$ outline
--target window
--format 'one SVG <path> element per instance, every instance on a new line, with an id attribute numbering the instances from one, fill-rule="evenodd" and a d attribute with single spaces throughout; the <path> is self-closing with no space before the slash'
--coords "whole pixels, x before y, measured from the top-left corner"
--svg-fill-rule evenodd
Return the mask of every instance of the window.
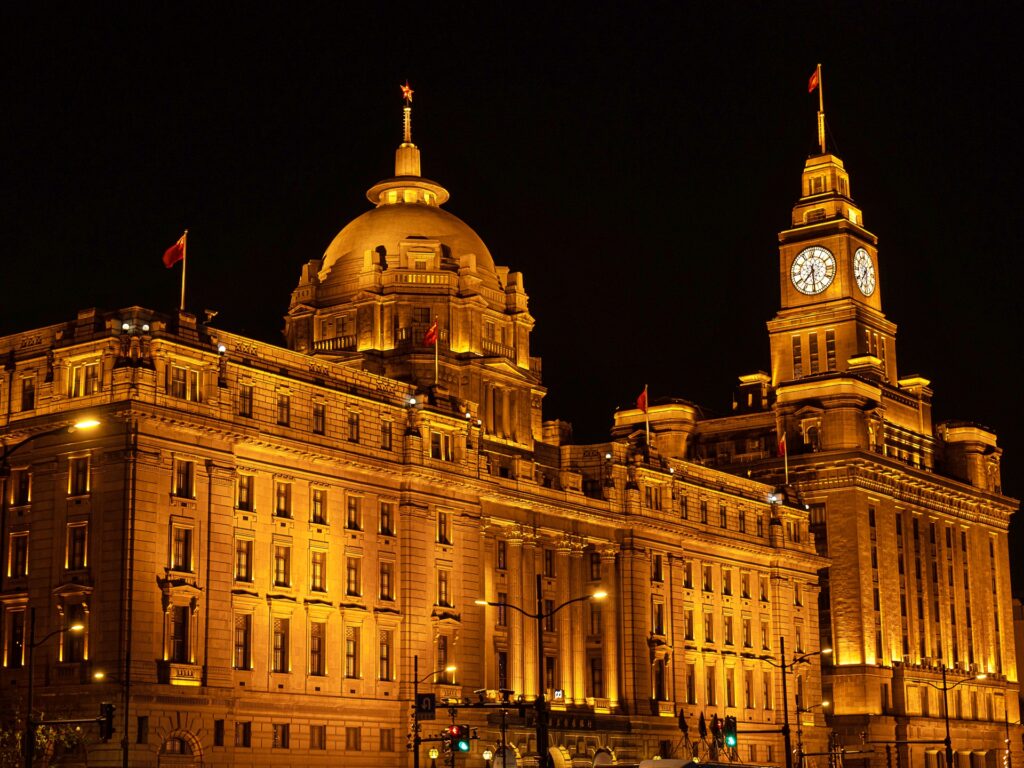
<path id="1" fill-rule="evenodd" d="M 251 475 L 239 475 L 237 481 L 237 509 L 244 511 L 253 511 L 254 498 L 253 495 L 254 477 Z"/>
<path id="2" fill-rule="evenodd" d="M 395 529 L 395 513 L 394 515 L 395 505 L 391 502 L 381 502 L 379 509 L 379 532 L 384 535 L 394 535 Z"/>
<path id="3" fill-rule="evenodd" d="M 233 665 L 235 669 L 246 670 L 251 668 L 252 615 L 248 614 L 235 614 L 234 650 Z"/>
<path id="4" fill-rule="evenodd" d="M 12 533 L 10 537 L 10 555 L 8 571 L 9 578 L 21 578 L 27 576 L 28 572 L 28 552 L 29 536 L 28 532 L 20 532 L 18 533 Z"/>
<path id="5" fill-rule="evenodd" d="M 762 699 L 764 710 L 772 710 L 772 675 L 770 671 L 762 671 Z"/>
<path id="6" fill-rule="evenodd" d="M 705 643 L 714 643 L 714 629 L 713 614 L 710 612 L 704 612 L 704 639 Z"/>
<path id="7" fill-rule="evenodd" d="M 801 585 L 798 583 L 794 583 L 793 588 L 793 604 L 796 606 L 802 606 L 802 596 Z"/>
<path id="8" fill-rule="evenodd" d="M 272 671 L 276 673 L 287 673 L 289 669 L 289 641 L 290 619 L 276 616 L 272 621 L 273 640 L 272 651 Z"/>
<path id="9" fill-rule="evenodd" d="M 743 645 L 746 649 L 752 647 L 752 624 L 750 618 L 743 618 L 742 621 Z"/>
<path id="10" fill-rule="evenodd" d="M 836 362 L 836 339 L 834 330 L 826 330 L 826 345 L 827 367 L 827 371 L 834 371 L 837 369 Z"/>
<path id="11" fill-rule="evenodd" d="M 240 416 L 251 418 L 253 415 L 254 385 L 244 384 L 240 386 L 239 395 L 239 401 L 238 412 Z"/>
<path id="12" fill-rule="evenodd" d="M 602 698 L 603 692 L 603 672 L 602 659 L 598 655 L 590 658 L 590 672 L 591 692 L 594 697 Z"/>
<path id="13" fill-rule="evenodd" d="M 554 611 L 554 601 L 550 599 L 543 599 L 543 606 L 544 613 L 543 620 L 543 627 L 544 631 L 551 632 L 555 632 L 555 626 L 553 613 Z"/>
<path id="14" fill-rule="evenodd" d="M 750 599 L 750 573 L 741 573 L 741 597 L 745 599 Z"/>
<path id="15" fill-rule="evenodd" d="M 324 403 L 314 403 L 312 407 L 312 430 L 314 434 L 320 435 L 324 435 L 326 430 L 326 407 Z"/>
<path id="16" fill-rule="evenodd" d="M 326 511 L 327 507 L 325 490 L 316 488 L 312 490 L 311 497 L 311 522 L 318 524 L 327 524 Z"/>
<path id="17" fill-rule="evenodd" d="M 657 554 L 653 556 L 652 563 L 652 581 L 657 582 L 663 582 L 663 562 L 662 555 Z"/>
<path id="18" fill-rule="evenodd" d="M 345 654 L 345 676 L 348 678 L 359 678 L 359 652 L 360 628 L 356 626 L 347 626 L 346 631 Z"/>
<path id="19" fill-rule="evenodd" d="M 688 608 L 684 610 L 684 621 L 683 628 L 684 640 L 692 641 L 694 638 L 694 627 L 693 610 Z"/>
<path id="20" fill-rule="evenodd" d="M 717 690 L 715 678 L 716 670 L 716 666 L 708 666 L 706 669 L 706 691 L 705 706 L 717 706 Z"/>
<path id="21" fill-rule="evenodd" d="M 448 638 L 446 635 L 440 635 L 437 640 L 436 668 L 443 671 L 449 665 Z M 452 677 L 451 673 L 446 672 L 442 672 L 440 680 L 451 683 Z"/>
<path id="22" fill-rule="evenodd" d="M 688 704 L 696 704 L 696 670 L 695 665 L 687 662 L 685 672 L 685 702 Z"/>
<path id="23" fill-rule="evenodd" d="M 759 598 L 761 602 L 769 602 L 769 586 L 768 577 L 763 575 L 759 577 Z"/>
<path id="24" fill-rule="evenodd" d="M 734 644 L 734 618 L 730 615 L 724 616 L 724 643 L 730 646 Z"/>
<path id="25" fill-rule="evenodd" d="M 449 512 L 442 510 L 438 510 L 437 515 L 437 520 L 436 541 L 441 544 L 448 545 L 452 544 L 451 537 L 451 530 Z"/>
<path id="26" fill-rule="evenodd" d="M 700 504 L 701 524 L 708 524 L 708 504 L 707 500 L 701 500 Z"/>
<path id="27" fill-rule="evenodd" d="M 235 545 L 235 572 L 234 576 L 236 581 L 251 582 L 253 577 L 252 562 L 253 541 L 248 539 L 237 539 Z"/>
<path id="28" fill-rule="evenodd" d="M 172 533 L 172 541 L 171 568 L 177 571 L 192 572 L 192 529 L 188 527 L 174 526 Z"/>
<path id="29" fill-rule="evenodd" d="M 452 437 L 450 434 L 433 431 L 431 433 L 430 454 L 431 458 L 447 461 L 453 461 L 452 444 Z"/>
<path id="30" fill-rule="evenodd" d="M 8 611 L 7 625 L 6 666 L 10 668 L 20 668 L 24 665 L 25 653 L 25 610 Z"/>
<path id="31" fill-rule="evenodd" d="M 10 500 L 11 506 L 23 506 L 28 505 L 31 501 L 31 473 L 28 469 L 11 470 L 9 482 L 10 484 Z"/>
<path id="32" fill-rule="evenodd" d="M 310 564 L 310 587 L 311 591 L 320 592 L 326 591 L 326 563 L 327 553 L 323 551 L 312 551 L 310 554 L 311 559 Z"/>
<path id="33" fill-rule="evenodd" d="M 590 634 L 594 636 L 600 636 L 602 631 L 602 613 L 600 605 L 595 602 L 591 602 L 590 607 Z"/>
<path id="34" fill-rule="evenodd" d="M 380 731 L 380 752 L 391 752 L 395 751 L 395 729 L 391 728 L 382 728 Z"/>
<path id="35" fill-rule="evenodd" d="M 64 646 L 62 660 L 71 663 L 81 662 L 85 659 L 86 631 L 79 632 L 66 632 L 62 636 Z M 88 627 L 84 606 L 80 604 L 71 604 L 66 607 L 64 619 L 67 626 L 81 624 Z"/>
<path id="36" fill-rule="evenodd" d="M 652 605 L 652 633 L 656 635 L 664 635 L 664 604 L 659 601 L 654 601 Z"/>
<path id="37" fill-rule="evenodd" d="M 392 450 L 392 423 L 389 421 L 384 421 L 381 425 L 381 448 L 385 450 Z"/>
<path id="38" fill-rule="evenodd" d="M 278 425 L 286 426 L 290 426 L 290 395 L 278 392 L 277 405 L 277 421 Z"/>
<path id="39" fill-rule="evenodd" d="M 389 561 L 380 562 L 379 579 L 379 600 L 390 601 L 394 600 L 393 584 L 394 564 Z"/>
<path id="40" fill-rule="evenodd" d="M 733 573 L 731 569 L 723 568 L 722 573 L 722 589 L 723 595 L 731 596 L 733 591 L 732 586 L 732 579 Z"/>
<path id="41" fill-rule="evenodd" d="M 75 523 L 68 525 L 67 531 L 66 554 L 66 561 L 65 566 L 67 570 L 81 570 L 87 566 L 87 545 L 88 523 Z"/>
<path id="42" fill-rule="evenodd" d="M 309 655 L 309 674 L 312 676 L 321 676 L 325 674 L 325 652 L 326 624 L 322 622 L 313 622 L 310 626 Z"/>
<path id="43" fill-rule="evenodd" d="M 354 557 L 346 557 L 346 594 L 350 596 L 361 596 L 360 558 Z"/>
<path id="44" fill-rule="evenodd" d="M 692 589 L 693 585 L 693 574 L 692 561 L 686 560 L 683 565 L 683 588 Z"/>
<path id="45" fill-rule="evenodd" d="M 290 586 L 290 547 L 285 545 L 274 545 L 274 586 L 281 587 L 286 587 Z"/>
<path id="46" fill-rule="evenodd" d="M 196 402 L 200 401 L 199 376 L 198 371 L 172 365 L 170 369 L 169 394 L 173 397 Z"/>
<path id="47" fill-rule="evenodd" d="M 727 512 L 726 505 L 720 503 L 719 508 L 720 528 L 727 528 Z"/>
<path id="48" fill-rule="evenodd" d="M 746 533 L 746 514 L 745 510 L 740 510 L 738 513 L 738 529 L 740 533 Z"/>
<path id="49" fill-rule="evenodd" d="M 273 731 L 272 748 L 285 749 L 289 749 L 290 733 L 290 728 L 289 724 L 282 724 L 276 723 L 272 725 Z"/>
<path id="50" fill-rule="evenodd" d="M 753 670 L 744 670 L 744 708 L 751 709 L 755 707 L 754 699 L 754 675 Z"/>
<path id="51" fill-rule="evenodd" d="M 500 539 L 496 543 L 496 568 L 499 570 L 507 570 L 507 541 Z"/>
<path id="52" fill-rule="evenodd" d="M 348 415 L 348 440 L 351 442 L 359 442 L 360 432 L 360 418 L 358 413 L 354 412 L 350 412 Z"/>
<path id="53" fill-rule="evenodd" d="M 173 495 L 180 498 L 190 499 L 194 499 L 194 462 L 186 460 L 174 459 L 174 478 L 172 492 Z"/>
<path id="54" fill-rule="evenodd" d="M 361 497 L 349 495 L 347 499 L 346 528 L 350 530 L 354 530 L 358 531 L 362 530 Z"/>
<path id="55" fill-rule="evenodd" d="M 711 592 L 713 589 L 713 574 L 711 565 L 704 565 L 702 571 L 702 590 L 706 592 Z"/>
<path id="56" fill-rule="evenodd" d="M 555 577 L 554 560 L 554 551 L 550 549 L 544 549 L 543 560 L 544 558 L 544 576 L 550 578 Z"/>
<path id="57" fill-rule="evenodd" d="M 450 575 L 449 571 L 443 569 L 437 571 L 437 602 L 438 606 L 451 607 L 449 587 L 449 579 Z"/>
<path id="58" fill-rule="evenodd" d="M 68 492 L 69 496 L 83 496 L 88 494 L 90 490 L 89 456 L 83 456 L 69 459 L 69 479 Z"/>
<path id="59" fill-rule="evenodd" d="M 361 751 L 361 728 L 357 727 L 346 727 L 346 750 L 353 751 Z"/>
<path id="60" fill-rule="evenodd" d="M 275 487 L 275 515 L 279 517 L 291 517 L 291 484 L 286 482 L 276 482 Z"/>
<path id="61" fill-rule="evenodd" d="M 190 755 L 191 751 L 188 744 L 183 738 L 177 737 L 169 737 L 164 742 L 161 750 L 161 754 L 168 755 Z"/>
<path id="62" fill-rule="evenodd" d="M 508 596 L 506 592 L 497 592 L 497 603 L 500 603 L 496 607 L 496 620 L 497 626 L 502 627 L 507 626 L 507 620 L 508 616 L 507 609 L 507 605 Z"/>
<path id="63" fill-rule="evenodd" d="M 149 720 L 148 716 L 138 716 L 137 721 L 136 744 L 148 744 L 148 740 Z"/>
<path id="64" fill-rule="evenodd" d="M 234 743 L 234 747 L 251 748 L 251 721 L 240 722 L 236 721 L 234 730 L 235 734 Z"/>
<path id="65" fill-rule="evenodd" d="M 496 655 L 496 664 L 497 680 L 499 689 L 508 689 L 508 653 L 500 650 Z"/>
<path id="66" fill-rule="evenodd" d="M 170 639 L 170 661 L 177 663 L 190 663 L 189 646 L 190 610 L 188 606 L 172 606 L 170 613 L 171 626 Z"/>
<path id="67" fill-rule="evenodd" d="M 21 411 L 33 410 L 35 407 L 35 376 L 27 377 L 21 379 Z"/>
<path id="68" fill-rule="evenodd" d="M 726 669 L 725 678 L 725 703 L 727 707 L 736 707 L 735 692 L 735 670 L 731 667 Z"/>
<path id="69" fill-rule="evenodd" d="M 92 395 L 99 391 L 99 362 L 91 362 L 71 366 L 71 377 L 70 396 L 74 398 Z"/>
<path id="70" fill-rule="evenodd" d="M 326 725 L 320 724 L 316 725 L 310 725 L 310 731 L 309 748 L 312 750 L 326 750 Z"/>
<path id="71" fill-rule="evenodd" d="M 819 372 L 819 361 L 818 338 L 818 334 L 815 332 L 811 332 L 808 339 L 809 361 L 810 374 L 815 374 Z"/>
<path id="72" fill-rule="evenodd" d="M 801 339 L 799 336 L 793 336 L 791 340 L 792 346 L 793 376 L 796 378 L 802 377 L 803 373 L 802 352 Z"/>
<path id="73" fill-rule="evenodd" d="M 769 625 L 767 621 L 763 620 L 762 619 L 760 627 L 761 641 L 761 646 L 763 650 L 770 650 L 770 640 Z"/>
<path id="74" fill-rule="evenodd" d="M 380 680 L 385 681 L 393 680 L 392 658 L 393 636 L 391 630 L 381 630 L 379 636 L 379 670 Z"/>

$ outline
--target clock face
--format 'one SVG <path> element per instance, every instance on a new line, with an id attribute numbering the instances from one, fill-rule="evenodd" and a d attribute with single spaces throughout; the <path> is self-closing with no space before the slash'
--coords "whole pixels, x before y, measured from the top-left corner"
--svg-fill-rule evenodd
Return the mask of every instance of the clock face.
<path id="1" fill-rule="evenodd" d="M 836 262 L 832 253 L 822 246 L 811 246 L 798 253 L 792 264 L 791 271 L 791 280 L 796 289 L 805 295 L 815 295 L 824 291 L 833 281 L 836 271 Z"/>
<path id="2" fill-rule="evenodd" d="M 870 255 L 864 248 L 858 248 L 854 255 L 853 267 L 856 283 L 861 292 L 866 296 L 871 296 L 875 290 L 876 282 L 874 266 Z"/>

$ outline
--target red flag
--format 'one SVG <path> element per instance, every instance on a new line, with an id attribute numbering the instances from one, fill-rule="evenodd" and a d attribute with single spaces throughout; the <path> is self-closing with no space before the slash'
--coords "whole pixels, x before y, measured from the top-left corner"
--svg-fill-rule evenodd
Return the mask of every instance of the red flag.
<path id="1" fill-rule="evenodd" d="M 784 432 L 778 442 L 778 456 L 786 456 L 787 451 L 786 446 L 786 435 Z"/>
<path id="2" fill-rule="evenodd" d="M 428 346 L 432 345 L 436 345 L 439 336 L 438 323 L 436 319 L 426 332 L 423 339 L 423 344 Z"/>
<path id="3" fill-rule="evenodd" d="M 648 388 L 646 384 L 641 394 L 637 397 L 636 404 L 636 408 L 646 413 L 648 412 Z"/>
<path id="4" fill-rule="evenodd" d="M 817 67 L 809 79 L 808 86 L 808 93 L 812 93 L 819 85 L 819 73 Z"/>
<path id="5" fill-rule="evenodd" d="M 186 236 L 184 233 L 176 243 L 166 250 L 162 258 L 164 264 L 166 268 L 171 268 L 175 264 L 183 259 L 185 254 L 186 240 Z"/>

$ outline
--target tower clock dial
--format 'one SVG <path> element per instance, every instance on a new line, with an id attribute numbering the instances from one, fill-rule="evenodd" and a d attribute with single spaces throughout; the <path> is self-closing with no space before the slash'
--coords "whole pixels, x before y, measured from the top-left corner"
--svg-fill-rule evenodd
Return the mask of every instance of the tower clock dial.
<path id="1" fill-rule="evenodd" d="M 822 293 L 833 281 L 836 271 L 836 261 L 832 253 L 824 247 L 818 245 L 809 247 L 798 253 L 792 264 L 791 271 L 791 279 L 794 286 L 797 290 L 806 295 L 814 295 Z"/>
<path id="2" fill-rule="evenodd" d="M 856 283 L 861 292 L 866 296 L 871 296 L 875 290 L 876 282 L 874 266 L 870 255 L 864 248 L 858 248 L 854 255 L 853 267 Z"/>

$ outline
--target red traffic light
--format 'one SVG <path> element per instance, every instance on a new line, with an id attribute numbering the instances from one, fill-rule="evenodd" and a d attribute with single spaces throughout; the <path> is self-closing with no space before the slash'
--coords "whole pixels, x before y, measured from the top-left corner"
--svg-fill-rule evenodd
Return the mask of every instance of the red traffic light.
<path id="1" fill-rule="evenodd" d="M 459 738 L 462 734 L 462 727 L 458 725 L 451 725 L 446 729 L 450 735 L 454 738 Z"/>

